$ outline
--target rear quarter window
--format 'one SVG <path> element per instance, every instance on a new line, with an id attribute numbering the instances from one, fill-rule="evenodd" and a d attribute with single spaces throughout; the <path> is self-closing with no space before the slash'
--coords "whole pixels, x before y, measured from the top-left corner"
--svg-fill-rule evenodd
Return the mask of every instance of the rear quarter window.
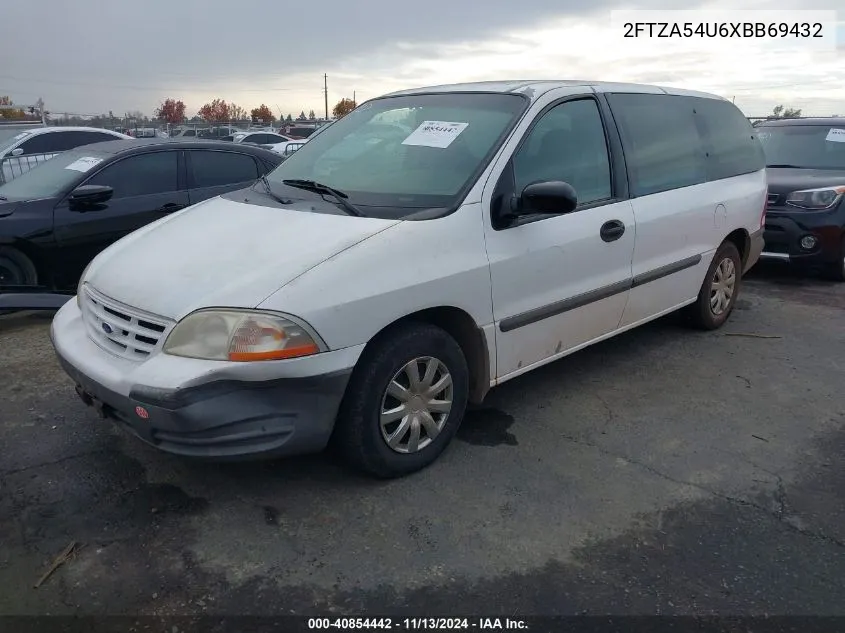
<path id="1" fill-rule="evenodd" d="M 696 98 L 695 111 L 708 151 L 707 162 L 708 180 L 718 180 L 755 172 L 764 168 L 766 163 L 763 148 L 757 137 L 757 131 L 737 107 L 730 102 L 714 99 Z"/>
<path id="2" fill-rule="evenodd" d="M 707 170 L 705 152 L 694 116 L 695 101 L 689 97 L 669 95 L 630 93 L 616 93 L 607 95 L 622 138 L 629 175 L 631 195 L 639 197 L 707 182 Z"/>

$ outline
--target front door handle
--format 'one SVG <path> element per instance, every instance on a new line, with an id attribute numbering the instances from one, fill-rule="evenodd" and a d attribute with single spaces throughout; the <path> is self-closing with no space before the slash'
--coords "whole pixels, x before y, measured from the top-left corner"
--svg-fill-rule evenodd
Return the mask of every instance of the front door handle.
<path id="1" fill-rule="evenodd" d="M 163 213 L 168 213 L 176 211 L 182 209 L 187 205 L 172 203 L 168 203 L 159 208 L 157 211 Z"/>
<path id="2" fill-rule="evenodd" d="M 619 239 L 625 233 L 625 226 L 623 222 L 619 220 L 612 220 L 603 224 L 600 230 L 601 239 L 606 242 L 611 242 Z"/>

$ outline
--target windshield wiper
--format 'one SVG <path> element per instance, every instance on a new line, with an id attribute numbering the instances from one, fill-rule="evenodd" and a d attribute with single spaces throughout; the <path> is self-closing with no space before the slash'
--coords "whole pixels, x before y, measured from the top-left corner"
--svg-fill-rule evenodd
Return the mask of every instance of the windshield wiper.
<path id="1" fill-rule="evenodd" d="M 767 164 L 766 167 L 769 168 L 792 168 L 803 169 L 806 167 L 797 166 L 799 165 L 785 164 Z"/>
<path id="2" fill-rule="evenodd" d="M 360 217 L 365 217 L 365 214 L 353 204 L 347 200 L 348 195 L 343 192 L 323 184 L 311 180 L 297 179 L 288 179 L 281 181 L 286 185 L 319 193 L 328 194 L 334 197 L 342 207 L 346 210 L 349 215 Z"/>
<path id="3" fill-rule="evenodd" d="M 266 175 L 262 175 L 260 179 L 264 186 L 266 194 L 276 201 L 281 204 L 291 204 L 292 201 L 284 199 L 278 196 L 274 193 Z"/>

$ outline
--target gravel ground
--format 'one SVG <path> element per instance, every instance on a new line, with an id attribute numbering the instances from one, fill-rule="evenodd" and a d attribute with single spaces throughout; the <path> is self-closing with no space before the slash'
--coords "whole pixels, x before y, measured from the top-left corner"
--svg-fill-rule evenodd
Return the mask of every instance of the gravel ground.
<path id="1" fill-rule="evenodd" d="M 736 312 L 723 331 L 691 333 L 670 317 L 573 355 L 494 390 L 484 408 L 470 413 L 454 445 L 429 469 L 401 481 L 373 481 L 351 473 L 324 455 L 272 463 L 222 465 L 200 464 L 161 454 L 99 418 L 79 401 L 54 358 L 48 335 L 49 315 L 0 316 L 0 614 L 450 614 L 845 614 L 845 468 L 841 457 L 845 448 L 845 360 L 845 286 L 791 277 L 779 269 L 761 270 L 747 278 Z M 85 546 L 37 590 L 32 585 L 71 540 Z M 765 334 L 777 339 L 728 335 Z"/>

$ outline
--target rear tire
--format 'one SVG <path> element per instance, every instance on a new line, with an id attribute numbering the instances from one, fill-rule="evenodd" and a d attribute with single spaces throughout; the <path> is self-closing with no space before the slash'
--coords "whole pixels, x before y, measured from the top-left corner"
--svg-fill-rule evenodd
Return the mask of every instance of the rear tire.
<path id="1" fill-rule="evenodd" d="M 845 282 L 845 239 L 844 237 L 841 243 L 837 262 L 830 263 L 824 267 L 823 274 L 824 278 L 832 281 L 841 282 Z"/>
<path id="2" fill-rule="evenodd" d="M 357 469 L 380 478 L 400 477 L 425 468 L 437 459 L 455 435 L 465 414 L 468 398 L 469 374 L 466 360 L 460 346 L 446 331 L 426 323 L 408 323 L 386 334 L 367 349 L 354 370 L 340 408 L 332 443 L 348 463 Z"/>
<path id="3" fill-rule="evenodd" d="M 700 289 L 697 301 L 687 308 L 687 314 L 695 327 L 704 330 L 714 330 L 720 328 L 727 320 L 734 307 L 740 288 L 742 276 L 742 262 L 738 249 L 732 242 L 726 241 L 718 248 Z"/>

